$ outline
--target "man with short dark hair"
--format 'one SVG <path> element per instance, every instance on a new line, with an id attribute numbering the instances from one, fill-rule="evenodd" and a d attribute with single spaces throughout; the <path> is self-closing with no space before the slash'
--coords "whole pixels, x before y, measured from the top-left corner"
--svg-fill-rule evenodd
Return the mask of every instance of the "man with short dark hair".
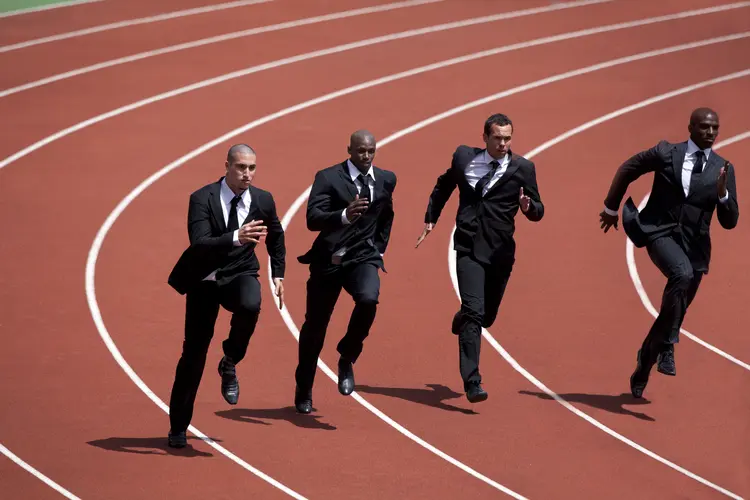
<path id="1" fill-rule="evenodd" d="M 626 233 L 637 248 L 645 247 L 652 261 L 667 279 L 659 314 L 638 351 L 636 369 L 630 379 L 631 394 L 640 399 L 647 384 L 651 368 L 656 362 L 659 373 L 675 376 L 674 345 L 679 342 L 679 331 L 688 307 L 694 298 L 703 275 L 708 273 L 711 249 L 709 229 L 715 209 L 720 226 L 730 230 L 736 226 L 739 215 L 734 170 L 729 163 L 711 149 L 719 132 L 718 114 L 710 108 L 698 108 L 692 112 L 688 127 L 690 138 L 685 142 L 673 144 L 663 140 L 653 147 L 631 157 L 619 167 L 612 182 L 600 216 L 601 227 L 606 233 L 613 224 L 617 230 L 619 205 L 630 183 L 649 172 L 654 172 L 653 187 L 646 207 L 639 213 L 630 197 L 623 206 L 623 226 Z"/>
<path id="2" fill-rule="evenodd" d="M 284 231 L 277 216 L 274 199 L 270 193 L 251 185 L 257 170 L 255 150 L 245 144 L 236 144 L 228 150 L 225 176 L 191 194 L 188 212 L 188 231 L 190 243 L 171 272 L 168 282 L 178 293 L 186 295 L 185 333 L 181 357 L 178 363 L 170 400 L 170 419 L 169 446 L 177 448 L 186 446 L 186 431 L 192 418 L 193 408 L 220 305 L 232 313 L 231 326 L 228 337 L 223 343 L 224 355 L 218 366 L 222 395 L 229 404 L 238 404 L 239 388 L 235 367 L 244 357 L 259 316 L 261 304 L 261 288 L 258 280 L 259 264 L 254 247 L 264 238 L 271 262 L 272 274 L 279 306 L 283 308 L 285 259 Z"/>
<path id="3" fill-rule="evenodd" d="M 307 285 L 306 316 L 299 335 L 299 361 L 295 372 L 296 386 L 294 402 L 298 413 L 312 412 L 312 391 L 318 357 L 323 347 L 328 324 L 342 288 L 350 294 L 355 303 L 346 332 L 337 347 L 340 357 L 338 363 L 338 387 L 341 395 L 349 395 L 355 388 L 353 365 L 359 357 L 376 315 L 380 289 L 379 269 L 384 271 L 383 256 L 388 245 L 394 214 L 392 197 L 398 179 L 393 172 L 376 167 L 372 164 L 376 151 L 376 140 L 370 132 L 361 129 L 351 135 L 348 149 L 349 159 L 317 172 L 309 195 L 306 216 L 308 230 L 319 232 L 310 250 L 297 261 L 309 265 L 310 275 Z"/>
<path id="4" fill-rule="evenodd" d="M 472 403 L 487 400 L 487 392 L 482 388 L 479 361 L 482 327 L 487 328 L 494 324 L 515 260 L 515 217 L 519 209 L 529 221 L 540 221 L 544 214 L 544 206 L 540 198 L 536 178 L 535 165 L 530 161 L 512 152 L 510 147 L 513 131 L 512 121 L 504 114 L 494 114 L 485 121 L 483 135 L 485 149 L 461 145 L 454 152 L 450 167 L 440 176 L 430 196 L 425 216 L 425 227 L 417 242 L 417 248 L 434 228 L 446 203 L 457 186 L 459 190 L 459 200 L 454 237 L 454 248 L 456 252 L 456 268 L 461 305 L 452 322 L 452 332 L 458 336 L 459 350 L 459 367 L 467 398 Z"/>

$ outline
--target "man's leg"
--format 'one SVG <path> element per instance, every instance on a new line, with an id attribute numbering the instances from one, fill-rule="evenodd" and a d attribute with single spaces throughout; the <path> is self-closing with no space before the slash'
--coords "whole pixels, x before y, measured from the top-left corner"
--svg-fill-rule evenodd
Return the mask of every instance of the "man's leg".
<path id="1" fill-rule="evenodd" d="M 337 345 L 337 350 L 341 356 L 339 362 L 339 391 L 346 396 L 354 390 L 354 378 L 352 365 L 355 363 L 362 351 L 364 339 L 368 336 L 376 315 L 380 286 L 379 269 L 375 264 L 367 263 L 362 263 L 349 270 L 344 278 L 343 287 L 352 297 L 355 303 L 345 335 Z"/>
<path id="2" fill-rule="evenodd" d="M 237 404 L 239 396 L 239 385 L 236 373 L 236 366 L 245 356 L 251 336 L 254 332 L 259 317 L 261 305 L 261 291 L 260 284 L 256 276 L 245 274 L 237 276 L 229 282 L 219 288 L 220 304 L 232 314 L 230 329 L 227 339 L 222 344 L 224 355 L 219 364 L 218 370 L 222 380 L 221 389 L 224 399 L 230 404 Z"/>
<path id="3" fill-rule="evenodd" d="M 338 273 L 326 274 L 312 272 L 307 282 L 307 291 L 305 320 L 300 330 L 298 353 L 298 365 L 295 372 L 295 378 L 297 386 L 295 397 L 295 405 L 298 411 L 305 413 L 312 411 L 312 389 L 316 372 L 317 361 L 323 346 L 327 328 L 341 289 L 340 275 Z"/>
<path id="4" fill-rule="evenodd" d="M 505 264 L 503 265 L 497 265 L 486 269 L 485 290 L 485 311 L 482 326 L 488 328 L 493 325 L 497 317 L 500 305 L 504 295 L 512 270 L 512 264 Z"/>
<path id="5" fill-rule="evenodd" d="M 481 343 L 481 330 L 485 315 L 485 268 L 469 254 L 458 254 L 456 267 L 458 284 L 461 301 L 461 308 L 454 321 L 454 327 L 458 332 L 459 342 L 459 367 L 465 390 L 470 401 L 474 402 L 486 400 L 487 394 L 481 388 L 481 376 L 479 370 L 479 363 Z"/>
<path id="6" fill-rule="evenodd" d="M 214 325 L 218 315 L 219 305 L 215 282 L 201 282 L 194 291 L 187 292 L 186 299 L 185 332 L 181 357 L 177 365 L 175 378 L 170 398 L 170 446 L 185 447 L 185 432 L 191 421 L 193 412 L 194 403 L 205 365 L 207 352 L 214 332 Z"/>

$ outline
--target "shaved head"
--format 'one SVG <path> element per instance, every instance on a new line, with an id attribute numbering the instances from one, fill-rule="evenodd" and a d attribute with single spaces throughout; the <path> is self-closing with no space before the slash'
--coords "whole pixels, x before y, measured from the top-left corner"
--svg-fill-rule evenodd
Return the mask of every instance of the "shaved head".
<path id="1" fill-rule="evenodd" d="M 350 160 L 362 173 L 366 173 L 371 168 L 376 150 L 376 142 L 373 134 L 366 130 L 358 130 L 350 135 L 350 142 L 347 150 L 350 155 Z"/>
<path id="2" fill-rule="evenodd" d="M 236 160 L 238 154 L 249 154 L 256 155 L 255 151 L 247 144 L 235 144 L 229 148 L 227 155 L 227 162 L 232 163 Z"/>
<path id="3" fill-rule="evenodd" d="M 712 109 L 705 107 L 701 107 L 694 110 L 691 114 L 688 128 L 691 140 L 701 149 L 706 149 L 711 148 L 719 132 L 719 121 L 718 114 Z"/>

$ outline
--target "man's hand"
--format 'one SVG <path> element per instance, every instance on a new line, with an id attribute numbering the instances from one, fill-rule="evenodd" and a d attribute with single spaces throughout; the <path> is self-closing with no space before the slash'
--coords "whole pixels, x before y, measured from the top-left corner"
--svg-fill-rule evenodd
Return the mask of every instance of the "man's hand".
<path id="1" fill-rule="evenodd" d="M 422 233 L 419 237 L 416 244 L 415 248 L 419 248 L 418 247 L 421 243 L 433 229 L 434 229 L 435 225 L 434 223 L 426 223 L 424 229 Z"/>
<path id="2" fill-rule="evenodd" d="M 349 221 L 352 221 L 356 218 L 363 214 L 367 209 L 369 201 L 366 199 L 360 199 L 358 194 L 356 195 L 354 200 L 348 206 L 346 210 L 346 216 Z"/>
<path id="3" fill-rule="evenodd" d="M 265 236 L 267 232 L 267 227 L 263 225 L 263 220 L 254 221 L 254 220 L 244 225 L 238 230 L 238 239 L 241 244 L 251 243 L 259 243 L 261 238 Z"/>
<path id="4" fill-rule="evenodd" d="M 724 166 L 721 168 L 717 183 L 718 190 L 718 194 L 720 199 L 725 197 L 727 193 L 727 178 L 729 167 L 729 162 L 726 160 Z"/>
<path id="5" fill-rule="evenodd" d="M 619 215 L 610 215 L 604 211 L 599 214 L 600 216 L 601 228 L 604 229 L 605 234 L 609 230 L 611 226 L 614 226 L 617 231 L 618 229 L 618 225 Z"/>
<path id="6" fill-rule="evenodd" d="M 279 302 L 279 309 L 283 309 L 284 301 L 284 291 L 283 280 L 279 278 L 274 278 L 273 280 L 275 288 L 275 294 L 278 298 Z"/>
<path id="7" fill-rule="evenodd" d="M 523 187 L 521 187 L 520 192 L 519 201 L 520 207 L 522 212 L 525 213 L 528 211 L 530 204 L 531 198 L 525 195 L 524 194 Z"/>

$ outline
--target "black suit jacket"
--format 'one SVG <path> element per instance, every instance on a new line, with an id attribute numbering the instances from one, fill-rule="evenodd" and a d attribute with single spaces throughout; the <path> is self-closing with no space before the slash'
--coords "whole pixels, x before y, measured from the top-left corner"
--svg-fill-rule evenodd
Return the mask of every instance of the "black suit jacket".
<path id="1" fill-rule="evenodd" d="M 182 254 L 168 278 L 168 283 L 182 295 L 216 269 L 216 283 L 221 286 L 240 274 L 246 273 L 258 276 L 259 264 L 255 251 L 256 243 L 250 243 L 240 246 L 233 246 L 233 232 L 227 230 L 222 211 L 220 193 L 222 176 L 218 181 L 205 186 L 191 194 L 188 212 L 188 230 L 190 245 Z M 271 193 L 250 185 L 251 204 L 249 212 L 243 224 L 255 220 L 262 220 L 267 227 L 266 246 L 271 261 L 272 277 L 283 278 L 285 270 L 285 245 L 284 232 L 276 213 L 275 203 Z"/>
<path id="2" fill-rule="evenodd" d="M 524 215 L 531 221 L 540 221 L 544 214 L 544 206 L 540 198 L 533 162 L 511 152 L 511 159 L 506 171 L 498 181 L 490 188 L 484 198 L 477 194 L 465 178 L 465 171 L 469 163 L 485 149 L 460 145 L 454 153 L 451 164 L 447 171 L 438 177 L 436 184 L 430 196 L 425 216 L 425 223 L 436 223 L 445 205 L 455 188 L 459 188 L 459 204 L 456 217 L 456 230 L 454 236 L 454 248 L 460 252 L 472 253 L 477 260 L 486 264 L 505 263 L 513 263 L 515 259 L 515 241 L 513 237 L 515 229 L 515 217 L 519 207 L 520 188 L 524 188 L 524 194 L 531 198 L 529 209 Z"/>
<path id="3" fill-rule="evenodd" d="M 629 184 L 647 172 L 654 172 L 653 185 L 647 206 L 639 213 L 631 198 L 627 199 L 623 212 L 623 228 L 635 246 L 642 247 L 662 236 L 673 234 L 681 245 L 696 271 L 708 272 L 711 251 L 710 230 L 711 220 L 715 209 L 720 224 L 727 229 L 735 228 L 739 216 L 734 169 L 731 163 L 727 178 L 727 190 L 730 198 L 724 203 L 719 202 L 717 183 L 720 171 L 726 160 L 712 150 L 696 185 L 692 184 L 686 198 L 682 183 L 682 168 L 687 147 L 687 141 L 675 144 L 662 140 L 655 146 L 631 157 L 619 167 L 605 201 L 605 206 L 612 210 L 617 210 Z"/>
<path id="4" fill-rule="evenodd" d="M 309 251 L 298 258 L 299 263 L 310 264 L 317 269 L 335 269 L 337 265 L 332 264 L 332 255 L 340 251 L 345 252 L 341 258 L 341 267 L 363 262 L 373 262 L 385 271 L 382 256 L 386 250 L 394 217 L 393 195 L 397 182 L 397 177 L 393 172 L 372 166 L 375 182 L 373 198 L 366 212 L 349 224 L 343 224 L 342 213 L 357 195 L 357 189 L 349 174 L 347 162 L 345 161 L 317 172 L 309 195 L 306 214 L 307 228 L 311 231 L 320 231 Z"/>

